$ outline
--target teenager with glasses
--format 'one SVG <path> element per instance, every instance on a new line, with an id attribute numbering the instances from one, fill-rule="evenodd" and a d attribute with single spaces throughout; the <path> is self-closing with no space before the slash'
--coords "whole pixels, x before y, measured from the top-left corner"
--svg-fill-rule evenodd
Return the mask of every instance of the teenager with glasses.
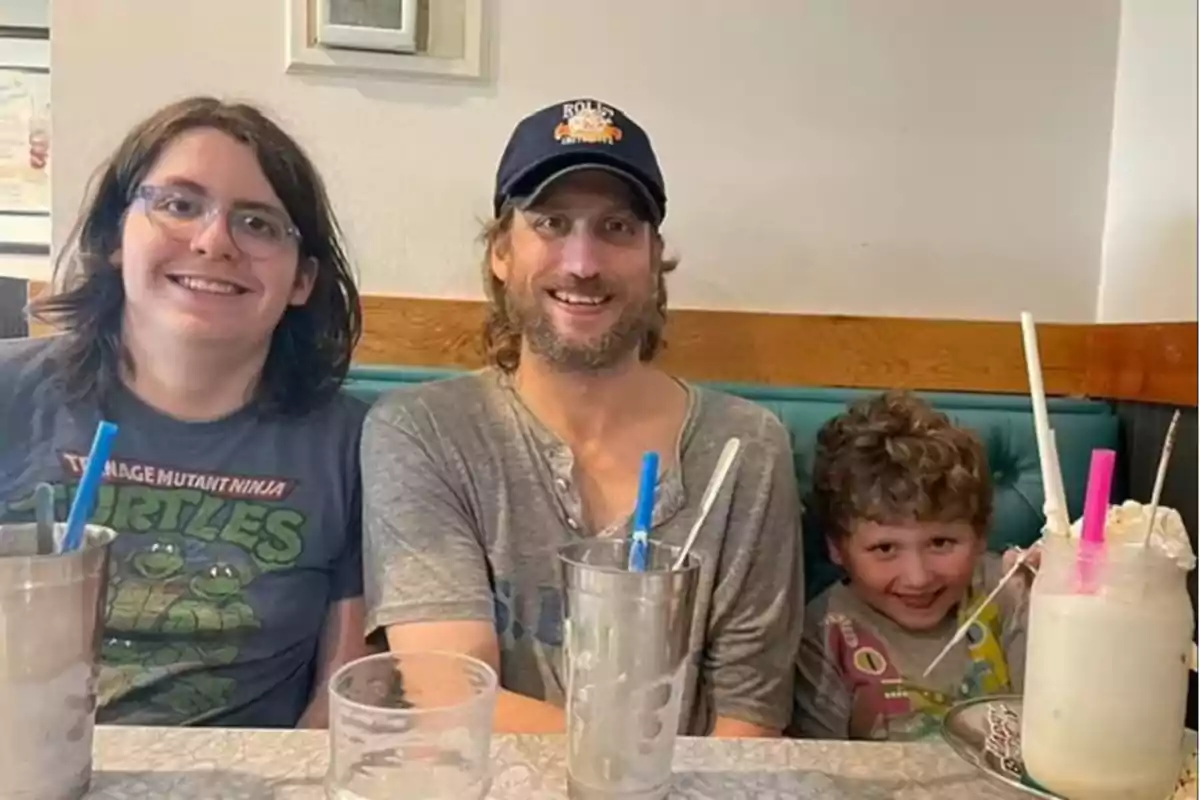
<path id="1" fill-rule="evenodd" d="M 0 521 L 30 520 L 37 483 L 55 486 L 58 518 L 64 520 L 99 419 L 121 425 L 92 521 L 116 529 L 102 642 L 98 719 L 110 723 L 279 727 L 326 724 L 324 683 L 338 666 L 364 653 L 358 448 L 365 405 L 340 392 L 362 324 L 359 299 L 322 180 L 297 143 L 255 108 L 194 97 L 163 108 L 135 127 L 97 173 L 82 213 L 56 263 L 55 293 L 34 303 L 33 312 L 60 335 L 0 343 Z"/>

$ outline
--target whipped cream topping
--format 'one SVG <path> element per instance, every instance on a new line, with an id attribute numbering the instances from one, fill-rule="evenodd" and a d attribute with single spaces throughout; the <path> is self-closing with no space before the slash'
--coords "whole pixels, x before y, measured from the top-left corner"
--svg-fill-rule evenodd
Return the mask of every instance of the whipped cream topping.
<path id="1" fill-rule="evenodd" d="M 1155 516 L 1154 527 L 1150 534 L 1149 545 L 1173 561 L 1183 570 L 1190 570 L 1196 566 L 1197 560 L 1191 546 L 1187 530 L 1178 511 L 1172 508 L 1160 505 Z M 1105 535 L 1106 542 L 1117 544 L 1142 544 L 1149 520 L 1150 506 L 1133 500 L 1127 500 L 1119 505 L 1110 505 L 1106 514 Z M 1073 523 L 1070 530 L 1071 537 L 1077 539 L 1082 536 L 1082 518 Z"/>

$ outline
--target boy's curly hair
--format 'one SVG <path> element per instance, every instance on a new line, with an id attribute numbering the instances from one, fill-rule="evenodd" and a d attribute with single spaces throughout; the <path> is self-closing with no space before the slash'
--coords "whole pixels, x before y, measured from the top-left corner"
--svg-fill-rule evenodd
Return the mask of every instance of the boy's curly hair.
<path id="1" fill-rule="evenodd" d="M 846 411 L 826 423 L 818 433 L 814 470 L 814 509 L 827 536 L 837 538 L 847 535 L 860 520 L 892 525 L 918 522 L 966 522 L 983 535 L 991 519 L 993 501 L 991 476 L 982 442 L 974 432 L 956 425 L 924 401 L 906 392 L 892 391 L 858 401 Z"/>

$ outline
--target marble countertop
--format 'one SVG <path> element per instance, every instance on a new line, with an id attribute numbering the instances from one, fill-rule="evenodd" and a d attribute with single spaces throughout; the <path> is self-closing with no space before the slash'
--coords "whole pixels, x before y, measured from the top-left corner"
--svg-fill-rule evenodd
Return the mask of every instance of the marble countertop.
<path id="1" fill-rule="evenodd" d="M 904 744 L 773 740 L 679 739 L 676 750 L 674 798 L 706 800 L 878 800 L 894 798 L 901 800 L 1016 800 L 1027 796 L 985 778 L 940 742 Z M 253 731 L 226 729 L 174 729 L 100 726 L 96 729 L 94 772 L 89 800 L 212 800 L 324 800 L 322 783 L 327 764 L 327 733 L 314 731 Z M 490 800 L 558 800 L 566 798 L 563 736 L 494 736 L 493 741 L 494 780 Z"/>

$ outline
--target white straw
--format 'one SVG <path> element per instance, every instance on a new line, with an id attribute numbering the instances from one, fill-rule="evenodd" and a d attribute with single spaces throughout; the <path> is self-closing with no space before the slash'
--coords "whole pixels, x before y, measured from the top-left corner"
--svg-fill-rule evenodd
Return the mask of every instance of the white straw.
<path id="1" fill-rule="evenodd" d="M 1180 411 L 1176 410 L 1173 415 L 1166 434 L 1158 465 L 1150 503 L 1149 517 L 1143 540 L 1143 547 L 1148 546 L 1152 533 L 1160 501 L 1167 468 L 1177 434 L 1178 423 L 1180 418 Z"/>
<path id="2" fill-rule="evenodd" d="M 1016 561 L 1003 576 L 986 598 L 964 624 L 959 627 L 952 638 L 925 670 L 922 677 L 926 677 L 963 637 L 987 605 L 992 602 L 999 593 L 1025 563 L 1032 552 L 1040 543 L 1036 543 L 1030 547 L 1020 552 Z M 1058 461 L 1055 430 L 1049 428 L 1049 469 L 1043 471 L 1044 480 L 1048 476 L 1053 483 L 1051 491 L 1047 492 L 1047 497 L 1054 495 L 1061 497 L 1065 496 L 1061 478 L 1061 471 Z M 1061 530 L 1055 531 L 1051 525 L 1049 532 L 1064 536 L 1069 535 L 1069 524 L 1062 521 L 1069 518 L 1064 506 L 1060 506 L 1062 513 L 1057 517 L 1064 526 Z M 1051 521 L 1048 513 L 1047 522 Z"/>
<path id="3" fill-rule="evenodd" d="M 954 646 L 962 640 L 971 626 L 978 618 L 983 611 L 996 597 L 1003 588 L 1024 564 L 1037 545 L 1035 545 L 1019 552 L 1016 560 L 985 599 L 956 631 L 951 639 L 924 671 L 922 678 L 927 677 L 937 665 L 941 662 Z"/>
<path id="4" fill-rule="evenodd" d="M 1052 482 L 1053 496 L 1058 498 L 1060 512 L 1057 516 L 1058 525 L 1062 527 L 1056 531 L 1049 525 L 1051 532 L 1063 536 L 1069 536 L 1070 528 L 1069 510 L 1066 505 L 1064 488 L 1060 463 L 1057 448 L 1057 435 L 1055 429 L 1049 428 L 1050 453 L 1049 476 Z M 1051 518 L 1047 517 L 1048 524 Z"/>
<path id="5" fill-rule="evenodd" d="M 1049 528 L 1065 535 L 1070 527 L 1062 488 L 1061 475 L 1054 463 L 1052 438 L 1050 431 L 1038 344 L 1032 314 L 1023 311 L 1020 316 L 1027 370 L 1034 415 L 1036 437 L 1043 483 L 1044 499 L 1043 511 Z"/>
<path id="6" fill-rule="evenodd" d="M 673 567 L 674 571 L 681 569 L 703 525 L 728 474 L 740 447 L 740 439 L 733 437 L 727 441 L 719 457 L 716 468 L 702 497 L 700 512 L 693 525 L 682 549 Z"/>

